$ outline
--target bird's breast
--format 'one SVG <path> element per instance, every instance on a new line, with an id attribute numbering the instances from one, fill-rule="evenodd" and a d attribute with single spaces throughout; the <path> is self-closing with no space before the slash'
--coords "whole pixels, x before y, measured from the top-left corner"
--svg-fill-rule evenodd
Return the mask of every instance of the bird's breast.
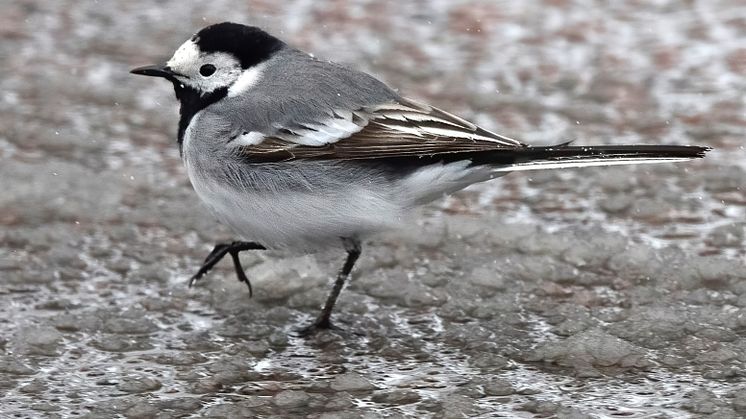
<path id="1" fill-rule="evenodd" d="M 338 246 L 342 237 L 361 237 L 398 226 L 405 210 L 385 185 L 365 179 L 354 180 L 345 169 L 327 165 L 288 163 L 252 164 L 209 154 L 190 144 L 188 129 L 184 144 L 184 163 L 195 192 L 218 220 L 229 227 L 243 240 L 259 242 L 269 248 L 286 248 L 314 251 L 330 246 Z M 221 159 L 218 165 L 209 159 Z"/>

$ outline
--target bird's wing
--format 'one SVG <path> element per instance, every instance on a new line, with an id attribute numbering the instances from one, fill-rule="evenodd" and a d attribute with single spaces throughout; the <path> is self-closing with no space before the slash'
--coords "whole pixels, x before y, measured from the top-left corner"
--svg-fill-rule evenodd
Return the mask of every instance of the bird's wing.
<path id="1" fill-rule="evenodd" d="M 401 99 L 395 102 L 362 108 L 354 111 L 334 110 L 325 120 L 312 123 L 298 123 L 272 127 L 276 130 L 270 136 L 257 132 L 243 132 L 235 137 L 229 144 L 235 146 L 241 155 L 254 162 L 271 162 L 304 159 L 320 159 L 351 160 L 427 156 L 446 154 L 521 148 L 526 146 L 520 142 L 491 132 L 461 118 L 436 108 L 407 99 Z"/>

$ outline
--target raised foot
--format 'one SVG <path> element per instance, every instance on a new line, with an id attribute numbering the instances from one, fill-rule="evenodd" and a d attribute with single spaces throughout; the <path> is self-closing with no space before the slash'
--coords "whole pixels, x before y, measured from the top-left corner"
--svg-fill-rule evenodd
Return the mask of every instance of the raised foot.
<path id="1" fill-rule="evenodd" d="M 237 241 L 229 244 L 217 244 L 205 260 L 197 273 L 190 278 L 188 284 L 190 288 L 207 273 L 226 255 L 230 255 L 233 261 L 235 270 L 239 281 L 245 283 L 249 290 L 249 295 L 252 296 L 253 292 L 250 281 L 245 274 L 238 255 L 241 251 L 250 250 L 265 250 L 264 246 L 260 244 L 252 242 L 241 242 Z"/>

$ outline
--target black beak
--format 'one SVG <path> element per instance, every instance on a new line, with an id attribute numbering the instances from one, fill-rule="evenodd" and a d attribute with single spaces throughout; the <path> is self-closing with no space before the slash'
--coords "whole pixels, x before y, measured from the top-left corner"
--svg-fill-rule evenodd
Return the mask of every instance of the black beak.
<path id="1" fill-rule="evenodd" d="M 164 65 L 150 65 L 136 68 L 131 70 L 130 73 L 140 75 L 150 76 L 157 77 L 161 77 L 169 79 L 172 79 L 179 74 L 172 71 L 168 66 Z"/>

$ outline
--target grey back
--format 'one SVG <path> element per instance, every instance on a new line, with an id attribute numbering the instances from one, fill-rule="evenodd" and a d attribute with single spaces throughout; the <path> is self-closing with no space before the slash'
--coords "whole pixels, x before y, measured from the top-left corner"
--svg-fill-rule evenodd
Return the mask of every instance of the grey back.
<path id="1" fill-rule="evenodd" d="M 272 135 L 277 132 L 278 126 L 290 129 L 297 124 L 312 123 L 329 116 L 333 110 L 354 110 L 367 106 L 389 102 L 398 99 L 399 95 L 382 82 L 367 74 L 334 63 L 318 60 L 300 51 L 290 48 L 285 48 L 268 60 L 260 80 L 244 94 L 234 97 L 229 97 L 207 109 L 216 112 L 236 129 L 261 132 L 266 135 Z"/>

